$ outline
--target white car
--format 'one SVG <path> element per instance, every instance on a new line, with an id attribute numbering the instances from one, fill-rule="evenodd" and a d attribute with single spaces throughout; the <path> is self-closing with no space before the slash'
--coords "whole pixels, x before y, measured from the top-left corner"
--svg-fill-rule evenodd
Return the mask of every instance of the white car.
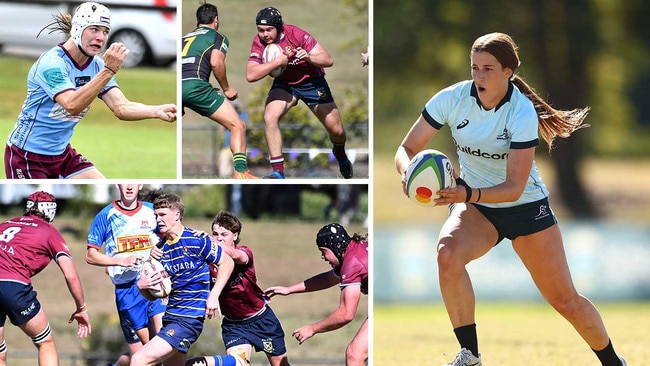
<path id="1" fill-rule="evenodd" d="M 150 64 L 167 66 L 176 60 L 178 35 L 177 30 L 176 0 L 97 0 L 107 6 L 111 12 L 112 29 L 109 35 L 108 44 L 122 41 L 130 51 L 123 65 L 127 67 Z M 11 2 L 0 2 L 0 49 L 5 52 L 37 56 L 57 44 L 66 40 L 67 36 L 58 32 L 50 34 L 48 30 L 40 31 L 53 20 L 52 16 L 59 12 L 71 14 L 81 1 L 72 1 L 53 1 Z"/>

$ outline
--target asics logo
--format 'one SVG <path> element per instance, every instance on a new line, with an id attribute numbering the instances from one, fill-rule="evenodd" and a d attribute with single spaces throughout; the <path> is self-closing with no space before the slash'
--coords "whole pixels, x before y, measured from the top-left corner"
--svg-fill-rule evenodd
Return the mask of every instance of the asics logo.
<path id="1" fill-rule="evenodd" d="M 469 124 L 469 120 L 468 119 L 464 119 L 463 121 L 456 126 L 456 129 L 461 129 L 465 127 Z"/>

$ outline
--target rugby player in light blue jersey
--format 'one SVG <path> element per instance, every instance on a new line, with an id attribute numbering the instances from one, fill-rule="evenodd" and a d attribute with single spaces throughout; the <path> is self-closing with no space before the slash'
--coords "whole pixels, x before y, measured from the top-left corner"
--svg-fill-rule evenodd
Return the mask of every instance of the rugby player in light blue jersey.
<path id="1" fill-rule="evenodd" d="M 215 244 L 208 235 L 196 235 L 196 231 L 185 227 L 182 222 L 184 207 L 182 200 L 177 195 L 161 193 L 153 202 L 159 231 L 163 238 L 160 247 L 152 249 L 151 255 L 159 258 L 170 278 L 172 283 L 167 306 L 163 319 L 163 326 L 158 334 L 132 356 L 130 365 L 153 365 L 162 362 L 169 366 L 184 366 L 190 347 L 202 333 L 205 318 L 220 319 L 219 297 L 234 267 L 233 259 L 223 252 L 221 247 Z M 154 288 L 161 280 L 160 274 L 154 273 L 148 276 L 141 275 L 137 285 L 144 296 L 153 299 L 147 290 Z M 210 287 L 211 279 L 210 270 L 211 265 L 217 265 L 218 271 L 211 291 Z M 238 359 L 238 365 L 246 365 L 246 360 Z"/>
<path id="2" fill-rule="evenodd" d="M 616 354 L 599 313 L 592 303 L 577 292 L 571 277 L 558 224 L 548 200 L 548 193 L 534 162 L 535 148 L 539 145 L 538 130 L 551 148 L 556 137 L 567 137 L 582 127 L 589 108 L 566 111 L 554 109 L 540 97 L 515 72 L 520 64 L 516 43 L 507 34 L 493 33 L 477 38 L 470 51 L 472 80 L 460 82 L 441 91 L 430 99 L 398 148 L 395 158 L 396 166 L 404 185 L 404 174 L 412 157 L 423 149 L 444 125 L 448 125 L 456 147 L 460 169 L 456 187 L 438 190 L 436 202 L 441 205 L 449 204 L 449 216 L 440 233 L 437 246 L 440 288 L 445 305 L 461 349 L 451 366 L 481 366 L 475 319 L 475 299 L 470 278 L 465 266 L 471 261 L 484 255 L 504 238 L 508 238 L 543 296 L 561 315 L 567 319 L 596 354 L 603 366 L 626 366 L 625 361 Z"/>
<path id="3" fill-rule="evenodd" d="M 16 123 L 8 138 L 4 156 L 6 177 L 10 179 L 32 179 L 65 178 L 95 179 L 104 177 L 89 159 L 76 151 L 70 144 L 75 127 L 88 111 L 93 100 L 99 96 L 118 119 L 128 121 L 156 118 L 169 122 L 176 121 L 176 108 L 175 104 L 146 105 L 128 100 L 118 86 L 115 76 L 130 51 L 121 43 L 112 43 L 101 57 L 100 55 L 106 44 L 111 27 L 111 13 L 104 5 L 87 1 L 77 7 L 73 16 L 59 13 L 47 28 L 69 34 L 69 39 L 41 55 L 31 68 L 27 80 L 27 95 Z"/>

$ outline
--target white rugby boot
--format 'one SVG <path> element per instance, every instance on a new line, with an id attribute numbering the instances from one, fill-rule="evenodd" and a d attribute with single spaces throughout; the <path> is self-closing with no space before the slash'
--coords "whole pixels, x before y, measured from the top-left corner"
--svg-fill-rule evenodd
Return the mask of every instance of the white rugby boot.
<path id="1" fill-rule="evenodd" d="M 445 364 L 441 366 L 482 366 L 482 365 L 479 353 L 479 357 L 475 357 L 472 352 L 464 348 L 463 347 L 457 355 L 455 359 L 450 363 Z"/>
<path id="2" fill-rule="evenodd" d="M 628 366 L 627 363 L 623 357 L 619 356 L 619 358 L 621 362 L 622 366 Z"/>

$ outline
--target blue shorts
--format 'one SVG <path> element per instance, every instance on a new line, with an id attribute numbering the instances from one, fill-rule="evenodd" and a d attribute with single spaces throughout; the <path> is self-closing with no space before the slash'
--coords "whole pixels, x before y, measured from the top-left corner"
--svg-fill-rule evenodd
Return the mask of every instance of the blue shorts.
<path id="1" fill-rule="evenodd" d="M 17 326 L 25 324 L 35 316 L 41 310 L 41 305 L 36 296 L 37 295 L 32 286 L 17 282 L 9 281 L 0 281 L 0 327 L 4 327 L 7 316 L 13 325 Z"/>
<path id="2" fill-rule="evenodd" d="M 148 327 L 150 318 L 158 314 L 163 314 L 165 311 L 167 299 L 157 299 L 153 301 L 148 300 L 142 295 L 137 287 L 137 280 L 132 282 L 121 284 L 115 286 L 115 298 L 121 326 L 125 339 L 129 344 L 138 343 L 140 340 L 136 333 L 137 330 Z"/>
<path id="3" fill-rule="evenodd" d="M 163 318 L 163 326 L 157 335 L 181 353 L 186 354 L 189 350 L 192 344 L 197 340 L 201 333 L 203 328 L 204 322 L 204 318 L 194 318 L 180 317 L 166 314 Z"/>
<path id="4" fill-rule="evenodd" d="M 512 240 L 518 237 L 527 235 L 542 231 L 556 224 L 557 220 L 549 205 L 548 198 L 537 201 L 517 206 L 505 208 L 490 208 L 477 204 L 473 204 L 495 227 L 498 233 L 499 237 L 495 245 L 502 241 L 505 238 Z"/>
<path id="5" fill-rule="evenodd" d="M 266 306 L 265 310 L 262 313 L 248 319 L 239 321 L 224 318 L 222 322 L 222 338 L 226 349 L 243 344 L 249 344 L 253 346 L 257 352 L 261 351 L 274 356 L 286 354 L 286 348 L 284 340 L 285 335 L 278 319 L 270 307 Z"/>
<path id="6" fill-rule="evenodd" d="M 296 85 L 290 85 L 277 79 L 274 80 L 271 90 L 276 89 L 280 89 L 285 91 L 297 99 L 302 100 L 307 105 L 315 105 L 320 104 L 333 103 L 334 100 L 327 82 L 323 76 L 319 78 L 314 78 L 308 79 Z M 267 104 L 269 101 L 267 98 Z"/>

